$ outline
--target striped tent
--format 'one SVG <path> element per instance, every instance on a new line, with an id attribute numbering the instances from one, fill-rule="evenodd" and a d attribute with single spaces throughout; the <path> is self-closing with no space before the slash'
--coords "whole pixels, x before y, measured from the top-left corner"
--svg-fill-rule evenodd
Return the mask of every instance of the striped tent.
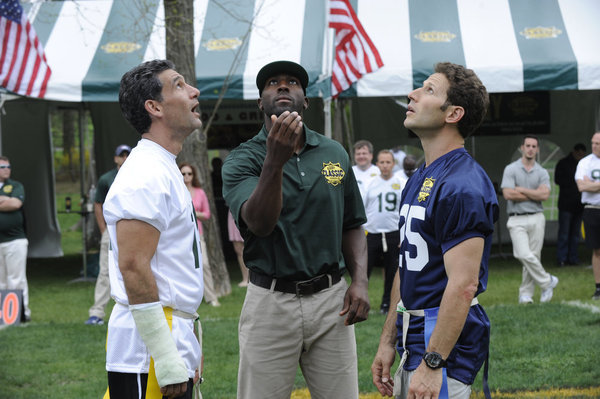
<path id="1" fill-rule="evenodd" d="M 360 80 L 345 96 L 374 97 L 406 95 L 429 75 L 435 62 L 443 60 L 463 64 L 475 70 L 491 92 L 513 92 L 543 90 L 600 89 L 600 0 L 353 0 L 353 5 L 365 29 L 380 52 L 385 66 Z M 327 0 L 194 0 L 194 15 L 197 83 L 205 99 L 218 98 L 227 80 L 228 88 L 224 98 L 251 99 L 259 97 L 254 82 L 257 71 L 264 64 L 276 59 L 289 59 L 301 63 L 309 71 L 310 83 L 308 95 L 312 97 L 329 97 L 333 34 L 327 27 Z M 23 5 L 44 46 L 48 62 L 53 71 L 46 98 L 63 101 L 116 101 L 120 75 L 143 60 L 165 57 L 165 27 L 162 0 L 87 0 L 71 1 L 34 2 Z"/>
<path id="2" fill-rule="evenodd" d="M 526 95 L 533 98 L 515 98 L 510 103 L 516 111 L 529 110 L 542 103 L 543 131 L 563 148 L 569 149 L 575 141 L 588 141 L 590 130 L 600 116 L 600 0 L 350 0 L 362 24 L 381 55 L 384 66 L 344 91 L 341 96 L 352 98 L 355 138 L 369 138 L 379 148 L 412 142 L 402 124 L 403 112 L 393 97 L 406 95 L 428 75 L 437 61 L 450 61 L 463 64 L 475 70 L 492 93 L 507 93 Z M 49 110 L 56 105 L 89 109 L 94 125 L 94 148 L 97 173 L 103 173 L 111 167 L 112 152 L 118 143 L 134 144 L 138 137 L 119 115 L 117 97 L 120 78 L 125 71 L 145 60 L 165 57 L 165 25 L 162 0 L 99 0 L 49 1 L 33 0 L 22 4 L 39 37 L 52 72 L 44 101 L 23 98 L 5 102 L 0 115 L 0 152 L 11 157 L 14 178 L 25 183 L 28 200 L 27 211 L 30 257 L 60 256 L 60 233 L 56 216 L 52 146 L 48 123 Z M 310 80 L 307 96 L 328 99 L 330 95 L 334 34 L 328 26 L 328 0 L 194 0 L 194 14 L 197 86 L 202 90 L 203 109 L 207 109 L 222 94 L 231 107 L 257 109 L 249 100 L 259 97 L 254 83 L 256 73 L 262 65 L 277 59 L 288 59 L 301 63 L 308 71 Z M 513 152 L 519 137 L 478 137 L 477 156 L 494 181 L 498 180 L 504 160 L 501 155 Z M 313 101 L 308 112 L 322 113 L 317 101 Z M 0 108 L 5 97 L 0 87 Z M 259 124 L 260 114 L 251 121 Z M 502 109 L 496 101 L 494 111 Z"/>

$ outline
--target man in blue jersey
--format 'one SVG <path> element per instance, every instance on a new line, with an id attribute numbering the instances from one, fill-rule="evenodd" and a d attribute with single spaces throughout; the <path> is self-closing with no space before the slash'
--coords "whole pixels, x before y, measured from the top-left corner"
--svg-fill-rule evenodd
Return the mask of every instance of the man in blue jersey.
<path id="1" fill-rule="evenodd" d="M 422 86 L 409 94 L 409 103 L 404 124 L 420 138 L 425 154 L 425 163 L 415 172 L 403 190 L 400 214 L 400 249 L 399 270 L 393 283 L 391 305 L 398 303 L 398 313 L 389 312 L 372 367 L 373 381 L 381 394 L 398 398 L 469 398 L 473 380 L 487 357 L 489 344 L 489 319 L 475 297 L 487 287 L 488 262 L 494 223 L 498 216 L 498 206 L 495 191 L 486 173 L 464 149 L 464 141 L 482 122 L 489 104 L 487 91 L 473 71 L 452 63 L 440 63 Z M 394 361 L 396 349 L 403 356 L 393 381 L 389 373 Z"/>

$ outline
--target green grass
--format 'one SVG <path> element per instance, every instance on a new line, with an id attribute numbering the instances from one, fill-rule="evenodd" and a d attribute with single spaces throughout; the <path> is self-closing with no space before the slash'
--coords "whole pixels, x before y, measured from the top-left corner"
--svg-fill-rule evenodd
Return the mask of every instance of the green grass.
<path id="1" fill-rule="evenodd" d="M 600 346 L 600 314 L 568 305 L 566 301 L 578 300 L 593 305 L 599 305 L 589 299 L 593 288 L 591 271 L 584 267 L 548 268 L 561 279 L 551 303 L 517 306 L 517 295 L 521 270 L 514 260 L 493 259 L 490 268 L 489 290 L 480 297 L 492 321 L 490 372 L 490 387 L 503 392 L 576 387 L 596 387 L 600 378 L 596 355 Z M 93 300 L 93 282 L 71 282 L 79 276 L 80 258 L 74 255 L 54 260 L 30 260 L 28 272 L 30 286 L 33 321 L 26 326 L 6 328 L 0 332 L 0 398 L 98 398 L 105 388 L 104 349 L 106 326 L 85 326 L 87 311 Z M 245 291 L 233 284 L 233 294 L 220 299 L 222 307 L 214 308 L 203 304 L 200 308 L 204 333 L 205 369 L 203 391 L 206 398 L 235 398 L 238 353 L 237 330 L 238 317 Z M 359 367 L 360 392 L 374 392 L 370 374 L 370 364 L 376 350 L 383 317 L 374 311 L 367 321 L 356 326 Z M 371 306 L 378 309 L 383 281 L 379 273 L 374 273 L 370 285 Z M 230 266 L 233 281 L 239 280 L 236 264 Z M 298 374 L 296 388 L 304 387 L 303 378 Z M 482 390 L 479 377 L 473 386 L 475 391 Z"/>
<path id="2" fill-rule="evenodd" d="M 555 247 L 544 248 L 543 260 L 548 270 L 561 279 L 550 304 L 517 305 L 518 289 L 521 277 L 521 266 L 513 259 L 495 258 L 491 260 L 488 291 L 479 297 L 492 322 L 490 369 L 490 387 L 498 393 L 493 397 L 523 397 L 517 392 L 578 387 L 591 387 L 600 394 L 600 369 L 597 365 L 600 343 L 600 313 L 577 307 L 566 302 L 577 301 L 600 308 L 600 303 L 589 300 L 593 291 L 592 271 L 584 266 L 561 268 L 554 267 Z M 0 399 L 100 398 L 106 387 L 106 374 L 104 365 L 106 326 L 87 326 L 83 324 L 93 301 L 93 282 L 73 282 L 81 271 L 81 257 L 76 250 L 65 250 L 66 257 L 54 259 L 28 260 L 28 273 L 33 321 L 27 325 L 0 329 Z M 203 394 L 206 399 L 235 398 L 238 358 L 237 324 L 246 289 L 236 287 L 240 277 L 237 265 L 232 262 L 229 266 L 233 289 L 232 294 L 219 300 L 223 306 L 216 308 L 202 304 L 199 311 L 203 323 L 205 363 Z M 370 373 L 370 365 L 376 350 L 384 317 L 373 311 L 368 321 L 356 325 L 360 392 L 375 392 Z M 372 308 L 378 310 L 383 285 L 380 272 L 376 271 L 372 277 L 369 290 Z M 589 262 L 590 254 L 582 246 L 580 259 Z M 295 384 L 296 388 L 306 387 L 299 372 Z M 480 375 L 473 386 L 475 391 L 481 391 Z M 60 215 L 61 225 L 67 215 Z M 74 248 L 81 243 L 69 243 Z M 539 300 L 539 289 L 534 300 Z M 561 395 L 551 397 L 577 397 Z"/>

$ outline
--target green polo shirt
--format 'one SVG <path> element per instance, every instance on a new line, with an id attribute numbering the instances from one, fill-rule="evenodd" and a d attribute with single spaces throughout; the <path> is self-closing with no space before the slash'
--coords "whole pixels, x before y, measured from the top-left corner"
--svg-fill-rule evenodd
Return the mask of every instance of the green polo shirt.
<path id="1" fill-rule="evenodd" d="M 97 203 L 103 204 L 104 202 L 110 187 L 112 184 L 117 174 L 118 170 L 116 167 L 101 176 L 98 181 L 94 201 Z"/>
<path id="2" fill-rule="evenodd" d="M 24 221 L 22 207 L 14 211 L 6 212 L 0 212 L 0 243 L 8 242 L 16 239 L 25 238 Z M 7 179 L 4 184 L 0 189 L 0 195 L 19 199 L 24 203 L 25 194 L 23 185 L 15 180 Z"/>
<path id="3" fill-rule="evenodd" d="M 342 252 L 342 231 L 362 226 L 366 221 L 364 208 L 348 154 L 340 144 L 305 127 L 306 143 L 299 155 L 293 155 L 283 168 L 283 203 L 281 213 L 273 232 L 268 237 L 258 237 L 248 230 L 240 215 L 241 207 L 257 186 L 266 154 L 267 129 L 263 126 L 258 135 L 233 150 L 223 164 L 223 196 L 227 202 L 245 240 L 244 259 L 246 266 L 250 269 L 273 277 L 294 280 L 305 280 L 331 270 L 345 268 Z"/>

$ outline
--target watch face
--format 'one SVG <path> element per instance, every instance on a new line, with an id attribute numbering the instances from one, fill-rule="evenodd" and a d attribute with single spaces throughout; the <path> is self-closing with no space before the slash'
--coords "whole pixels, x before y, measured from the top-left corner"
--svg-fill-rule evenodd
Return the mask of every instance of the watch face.
<path id="1" fill-rule="evenodd" d="M 433 352 L 429 352 L 424 355 L 424 359 L 427 366 L 433 369 L 436 369 L 441 367 L 443 360 L 440 354 Z"/>

